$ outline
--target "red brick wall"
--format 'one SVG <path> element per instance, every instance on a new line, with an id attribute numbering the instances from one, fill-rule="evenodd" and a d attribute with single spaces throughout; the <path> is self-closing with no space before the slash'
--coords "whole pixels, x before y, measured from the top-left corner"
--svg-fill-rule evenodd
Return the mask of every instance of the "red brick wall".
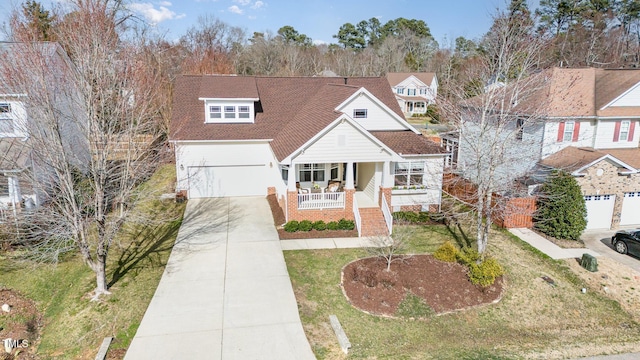
<path id="1" fill-rule="evenodd" d="M 403 205 L 401 206 L 400 207 L 400 211 L 407 212 L 420 212 L 422 209 L 422 205 Z"/>
<path id="2" fill-rule="evenodd" d="M 294 191 L 288 191 L 287 196 L 288 216 L 287 221 L 295 220 L 297 221 L 306 220 L 315 221 L 322 220 L 326 222 L 337 221 L 343 218 L 350 220 L 354 220 L 353 207 L 353 198 L 355 190 L 345 190 L 345 208 L 343 209 L 304 210 L 298 210 L 298 193 Z"/>

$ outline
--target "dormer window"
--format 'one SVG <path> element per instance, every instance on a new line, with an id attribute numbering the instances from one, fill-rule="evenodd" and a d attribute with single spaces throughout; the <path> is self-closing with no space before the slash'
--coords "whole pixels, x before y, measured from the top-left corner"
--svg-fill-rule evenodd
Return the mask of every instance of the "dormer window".
<path id="1" fill-rule="evenodd" d="M 254 102 L 258 99 L 209 99 L 201 98 L 200 100 L 205 100 L 205 123 L 254 123 Z"/>
<path id="2" fill-rule="evenodd" d="M 353 117 L 356 118 L 367 118 L 367 109 L 354 109 L 353 113 Z"/>

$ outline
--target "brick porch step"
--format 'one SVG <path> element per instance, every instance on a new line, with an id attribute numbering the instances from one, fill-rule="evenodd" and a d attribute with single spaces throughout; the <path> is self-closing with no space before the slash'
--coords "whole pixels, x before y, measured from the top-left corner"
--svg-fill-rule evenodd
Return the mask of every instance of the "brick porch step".
<path id="1" fill-rule="evenodd" d="M 384 235 L 388 235 L 388 229 L 385 221 L 384 216 L 380 208 L 374 207 L 372 208 L 360 208 L 359 210 L 361 218 L 362 223 L 361 236 L 369 236 Z"/>

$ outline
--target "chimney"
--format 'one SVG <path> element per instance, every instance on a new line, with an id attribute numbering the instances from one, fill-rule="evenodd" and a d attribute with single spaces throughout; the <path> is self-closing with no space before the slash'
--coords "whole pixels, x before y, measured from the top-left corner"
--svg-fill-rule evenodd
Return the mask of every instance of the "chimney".
<path id="1" fill-rule="evenodd" d="M 344 83 L 346 86 L 348 78 L 346 77 L 344 77 Z"/>

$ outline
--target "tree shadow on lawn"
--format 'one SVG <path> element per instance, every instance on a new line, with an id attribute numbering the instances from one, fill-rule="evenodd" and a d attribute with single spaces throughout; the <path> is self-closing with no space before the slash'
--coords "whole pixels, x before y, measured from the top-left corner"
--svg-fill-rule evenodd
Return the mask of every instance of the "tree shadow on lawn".
<path id="1" fill-rule="evenodd" d="M 446 229 L 448 233 L 455 241 L 460 248 L 467 247 L 472 247 L 473 243 L 463 228 L 461 224 L 457 219 L 453 218 L 445 218 L 444 224 Z"/>
<path id="2" fill-rule="evenodd" d="M 158 267 L 165 266 L 169 256 L 163 259 L 162 253 L 173 250 L 174 244 L 174 240 L 182 223 L 183 219 L 177 219 L 166 223 L 158 224 L 154 226 L 139 226 L 137 230 L 129 233 L 131 241 L 124 250 L 120 254 L 107 287 L 111 287 L 127 274 L 132 271 L 136 274 L 145 267 Z"/>

